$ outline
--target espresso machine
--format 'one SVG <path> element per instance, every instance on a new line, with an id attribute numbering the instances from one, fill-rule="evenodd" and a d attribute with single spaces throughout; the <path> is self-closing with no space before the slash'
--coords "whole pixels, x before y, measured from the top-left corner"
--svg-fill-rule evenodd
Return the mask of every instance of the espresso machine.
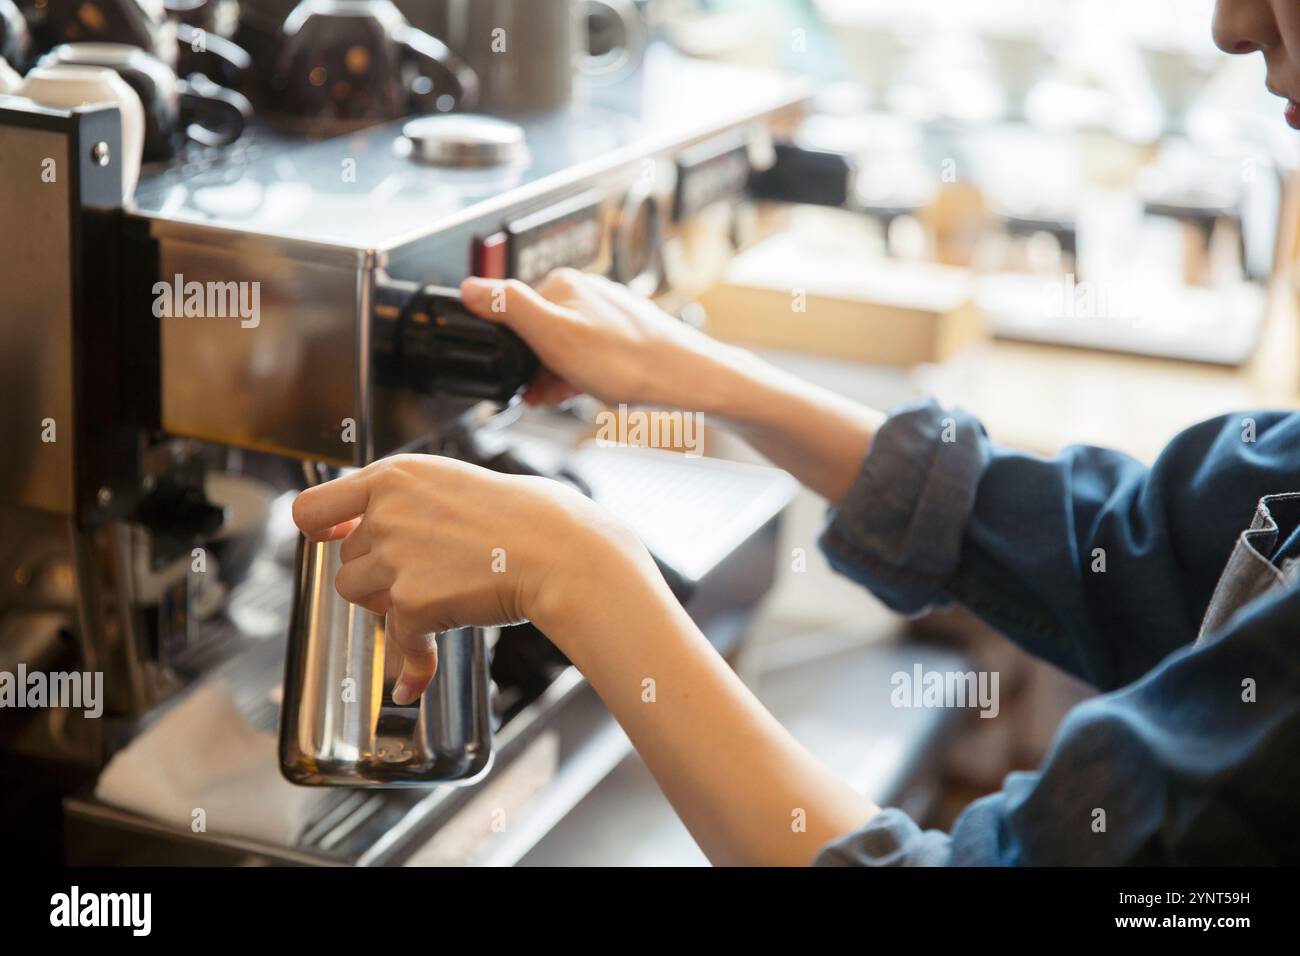
<path id="1" fill-rule="evenodd" d="M 389 865 L 464 839 L 465 818 L 494 784 L 552 754 L 532 825 L 537 830 L 613 761 L 610 718 L 581 677 L 531 626 L 441 634 L 439 681 L 415 708 L 394 708 L 382 627 L 333 596 L 330 548 L 302 543 L 288 519 L 288 503 L 305 485 L 401 451 L 444 453 L 509 472 L 550 474 L 628 513 L 655 513 L 660 537 L 652 549 L 674 591 L 721 651 L 735 649 L 751 611 L 773 579 L 777 525 L 794 485 L 779 471 L 663 452 L 581 446 L 589 423 L 570 413 L 525 413 L 515 396 L 536 365 L 518 338 L 456 309 L 452 290 L 469 274 L 537 282 L 558 266 L 591 270 L 626 283 L 683 315 L 737 249 L 761 235 L 780 204 L 755 198 L 750 182 L 774 161 L 773 141 L 796 120 L 807 90 L 787 76 L 688 60 L 651 47 L 630 75 L 582 89 L 566 107 L 530 114 L 416 113 L 310 137 L 292 124 L 256 120 L 232 146 L 192 148 L 144 168 L 132 201 L 121 201 L 121 121 L 111 105 L 58 109 L 0 96 L 0 333 L 6 406 L 0 425 L 7 461 L 0 483 L 0 670 L 84 671 L 103 675 L 102 715 L 57 706 L 4 715 L 0 763 L 14 819 L 56 820 L 67 861 Z M 286 840 L 154 819 L 97 796 L 94 780 L 114 756 L 218 680 L 249 727 L 281 734 L 280 767 L 295 784 L 321 784 L 306 824 Z M 314 682 L 345 677 L 357 665 L 364 708 L 305 707 Z M 52 156 L 60 173 L 37 187 L 30 174 Z"/>

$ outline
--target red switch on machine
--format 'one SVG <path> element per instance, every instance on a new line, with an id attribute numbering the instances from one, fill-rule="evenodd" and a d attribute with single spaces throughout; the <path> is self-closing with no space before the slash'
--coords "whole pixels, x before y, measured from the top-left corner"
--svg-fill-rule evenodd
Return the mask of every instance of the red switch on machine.
<path id="1" fill-rule="evenodd" d="M 509 236 L 504 232 L 499 232 L 484 238 L 476 239 L 472 248 L 471 261 L 471 274 L 478 277 L 497 279 L 504 279 L 508 277 L 508 258 Z"/>

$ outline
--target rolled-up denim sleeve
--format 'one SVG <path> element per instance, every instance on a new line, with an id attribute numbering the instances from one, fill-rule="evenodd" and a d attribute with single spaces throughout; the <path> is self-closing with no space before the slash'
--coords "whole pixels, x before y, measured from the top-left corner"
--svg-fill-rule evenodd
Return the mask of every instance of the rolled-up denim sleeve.
<path id="1" fill-rule="evenodd" d="M 1250 522 L 1258 498 L 1295 488 L 1300 413 L 1240 412 L 1194 425 L 1173 439 L 1150 468 L 1119 452 L 1075 445 L 1050 458 L 997 448 L 973 418 L 926 401 L 898 409 L 880 429 L 854 486 L 832 512 L 821 542 L 833 567 L 871 589 L 894 609 L 913 614 L 938 603 L 961 602 L 1024 648 L 1109 692 L 1074 709 L 1063 724 L 1041 772 L 1011 774 L 1000 791 L 970 804 L 949 834 L 922 830 L 898 810 L 883 810 L 867 827 L 824 848 L 817 863 L 861 865 L 1251 862 L 1293 860 L 1300 838 L 1288 801 L 1298 785 L 1293 755 L 1300 742 L 1300 667 L 1293 630 L 1300 603 L 1298 592 L 1259 602 L 1216 639 L 1194 646 L 1197 629 L 1235 539 Z M 1241 688 L 1269 682 L 1268 702 Z"/>
<path id="2" fill-rule="evenodd" d="M 854 485 L 833 511 L 820 543 L 834 568 L 869 588 L 894 610 L 914 614 L 932 605 L 960 602 L 1028 651 L 1105 691 L 1136 680 L 1172 651 L 1192 641 L 1238 533 L 1249 524 L 1258 498 L 1294 487 L 1300 415 L 1280 412 L 1247 412 L 1224 416 L 1191 427 L 1173 439 L 1149 468 L 1121 452 L 1090 446 L 1072 446 L 1049 458 L 996 447 L 971 416 L 924 401 L 898 409 L 879 430 Z"/>
<path id="3" fill-rule="evenodd" d="M 864 866 L 882 867 L 891 866 L 945 866 L 951 859 L 951 837 L 939 830 L 923 830 L 904 812 L 896 808 L 884 808 L 865 827 L 829 844 L 814 859 L 814 866 L 839 867 Z"/>
<path id="4" fill-rule="evenodd" d="M 949 599 L 944 591 L 959 563 L 964 533 L 973 509 L 979 480 L 988 462 L 990 447 L 980 422 L 962 411 L 945 412 L 931 399 L 903 406 L 892 413 L 876 434 L 857 480 L 832 513 L 820 543 L 834 569 L 866 587 L 894 610 L 913 615 Z"/>

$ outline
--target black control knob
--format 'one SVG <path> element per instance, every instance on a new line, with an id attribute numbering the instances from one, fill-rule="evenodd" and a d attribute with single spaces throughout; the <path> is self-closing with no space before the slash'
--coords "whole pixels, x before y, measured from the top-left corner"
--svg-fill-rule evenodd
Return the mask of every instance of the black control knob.
<path id="1" fill-rule="evenodd" d="M 399 295 L 405 300 L 387 334 L 376 337 L 376 364 L 383 383 L 431 394 L 441 393 L 505 403 L 532 380 L 539 366 L 536 356 L 513 331 L 475 316 L 463 305 L 456 290 L 433 286 L 403 286 L 386 289 L 379 297 L 381 308 Z"/>
<path id="2" fill-rule="evenodd" d="M 853 201 L 855 167 L 851 156 L 840 152 L 803 147 L 790 142 L 775 143 L 775 162 L 770 168 L 753 176 L 750 186 L 755 197 L 785 202 L 836 207 L 850 207 Z"/>

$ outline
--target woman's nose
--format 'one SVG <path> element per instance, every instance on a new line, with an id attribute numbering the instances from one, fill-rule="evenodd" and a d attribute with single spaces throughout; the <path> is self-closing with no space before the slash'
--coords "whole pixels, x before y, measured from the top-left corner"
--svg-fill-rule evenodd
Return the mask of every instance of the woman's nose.
<path id="1" fill-rule="evenodd" d="M 1272 48 L 1279 42 L 1278 29 L 1271 5 L 1271 0 L 1217 0 L 1213 22 L 1213 39 L 1219 48 L 1228 54 L 1247 54 Z"/>

